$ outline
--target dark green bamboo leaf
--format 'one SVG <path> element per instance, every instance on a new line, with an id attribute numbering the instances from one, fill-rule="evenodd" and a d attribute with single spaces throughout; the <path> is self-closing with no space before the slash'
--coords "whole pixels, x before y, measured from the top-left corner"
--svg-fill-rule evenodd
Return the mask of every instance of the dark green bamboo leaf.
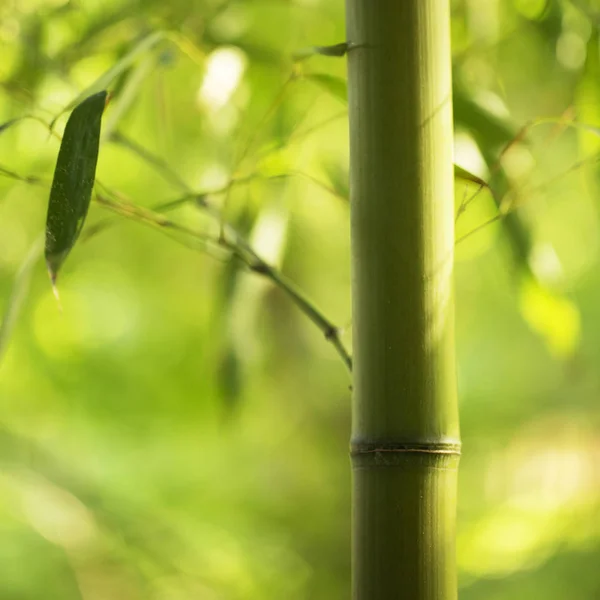
<path id="1" fill-rule="evenodd" d="M 54 285 L 60 267 L 73 247 L 81 231 L 88 209 L 94 183 L 100 137 L 101 119 L 107 98 L 107 92 L 103 91 L 89 97 L 74 109 L 67 123 L 58 155 L 49 201 L 46 230 L 45 256 L 51 279 Z"/>
<path id="2" fill-rule="evenodd" d="M 492 113 L 473 98 L 469 93 L 467 87 L 461 84 L 459 77 L 455 77 L 453 85 L 453 102 L 455 127 L 467 130 L 475 141 L 488 167 L 489 171 L 494 173 L 493 178 L 490 182 L 493 197 L 499 209 L 503 198 L 510 192 L 511 187 L 507 176 L 503 168 L 498 166 L 498 156 L 501 151 L 518 138 L 518 129 L 507 119 L 503 119 Z M 531 247 L 531 233 L 529 223 L 517 212 L 511 212 L 499 220 L 512 252 L 514 265 L 518 272 L 529 272 L 529 258 Z"/>
<path id="3" fill-rule="evenodd" d="M 517 134 L 518 130 L 508 119 L 504 119 L 493 113 L 483 106 L 471 95 L 466 87 L 460 83 L 459 77 L 455 77 L 453 84 L 453 111 L 455 127 L 468 130 L 482 149 L 487 148 L 491 151 L 496 152 L 514 139 Z"/>
<path id="4" fill-rule="evenodd" d="M 310 73 L 303 76 L 313 82 L 338 99 L 347 104 L 347 85 L 345 80 L 328 74 L 318 73 Z"/>

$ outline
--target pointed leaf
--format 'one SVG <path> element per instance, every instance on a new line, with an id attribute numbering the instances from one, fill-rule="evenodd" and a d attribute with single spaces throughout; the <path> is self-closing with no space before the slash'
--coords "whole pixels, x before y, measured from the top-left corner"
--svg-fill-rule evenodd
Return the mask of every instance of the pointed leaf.
<path id="1" fill-rule="evenodd" d="M 55 282 L 58 271 L 77 240 L 87 214 L 94 183 L 100 137 L 101 118 L 107 99 L 107 92 L 103 91 L 89 97 L 74 109 L 67 123 L 58 155 L 49 201 L 46 228 L 45 256 L 52 282 Z"/>

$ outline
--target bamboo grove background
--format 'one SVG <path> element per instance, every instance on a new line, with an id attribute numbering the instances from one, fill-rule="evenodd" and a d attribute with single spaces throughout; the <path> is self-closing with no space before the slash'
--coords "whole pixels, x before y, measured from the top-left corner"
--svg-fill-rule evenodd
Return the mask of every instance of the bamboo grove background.
<path id="1" fill-rule="evenodd" d="M 0 597 L 20 599 L 348 598 L 350 558 L 349 375 L 340 354 L 276 282 L 280 272 L 310 299 L 312 308 L 340 329 L 340 345 L 351 347 L 345 59 L 310 54 L 309 47 L 344 41 L 344 7 L 341 1 L 164 2 L 6 0 L 0 6 L 0 124 L 27 115 L 33 117 L 0 128 L 0 462 Z M 457 177 L 456 326 L 462 440 L 457 547 L 460 598 L 596 598 L 600 589 L 596 566 L 600 551 L 599 395 L 600 319 L 598 164 L 600 116 L 600 3 L 591 1 L 457 0 L 452 5 L 456 164 L 489 182 L 493 191 Z M 66 106 L 116 64 L 97 173 L 102 202 L 93 202 L 83 236 L 60 275 L 60 313 L 43 265 L 34 259 L 45 218 L 49 187 L 59 142 L 47 126 L 59 115 L 54 131 L 63 131 Z M 217 237 L 220 224 L 211 212 L 217 209 L 264 260 L 278 268 L 274 279 L 229 259 L 229 250 L 183 234 L 182 226 Z M 161 220 L 154 208 L 176 201 Z"/>

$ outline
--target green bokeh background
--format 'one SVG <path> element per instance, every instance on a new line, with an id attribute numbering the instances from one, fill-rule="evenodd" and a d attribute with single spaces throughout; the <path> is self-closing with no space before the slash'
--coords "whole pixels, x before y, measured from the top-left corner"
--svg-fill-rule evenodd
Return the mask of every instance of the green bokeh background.
<path id="1" fill-rule="evenodd" d="M 85 229 L 110 218 L 111 226 L 77 245 L 60 274 L 61 314 L 41 260 L 24 276 L 23 265 L 44 230 L 49 186 L 59 143 L 39 121 L 25 119 L 0 133 L 0 315 L 4 317 L 0 379 L 0 599 L 141 600 L 292 598 L 317 600 L 349 598 L 350 557 L 349 376 L 334 349 L 278 288 L 217 252 L 111 213 L 93 202 Z M 591 599 L 600 597 L 600 400 L 599 143 L 594 126 L 600 126 L 600 2 L 589 0 L 453 0 L 456 162 L 505 192 L 501 210 L 509 213 L 457 244 L 456 287 L 459 394 L 464 447 L 459 486 L 458 557 L 461 599 Z M 170 32 L 163 42 L 143 53 L 109 86 L 115 93 L 103 121 L 119 116 L 114 128 L 161 161 L 162 170 L 130 149 L 107 138 L 100 151 L 97 180 L 131 202 L 147 208 L 182 196 L 182 186 L 164 174 L 165 164 L 194 191 L 219 190 L 233 176 L 256 175 L 249 183 L 207 196 L 269 262 L 278 266 L 343 331 L 344 344 L 351 346 L 346 107 L 340 92 L 346 60 L 316 56 L 294 65 L 292 53 L 309 46 L 339 43 L 344 39 L 344 5 L 338 0 L 155 1 L 99 0 L 5 0 L 0 5 L 0 123 L 30 113 L 48 122 L 152 31 Z M 468 199 L 456 225 L 459 238 L 499 214 L 497 204 L 485 190 L 469 201 L 477 186 L 456 180 L 457 208 Z M 219 225 L 191 202 L 170 214 L 172 219 L 215 237 Z M 529 122 L 530 127 L 502 156 L 501 171 L 492 166 L 506 145 Z M 15 302 L 14 287 L 29 286 Z M 62 132 L 66 114 L 55 125 Z"/>

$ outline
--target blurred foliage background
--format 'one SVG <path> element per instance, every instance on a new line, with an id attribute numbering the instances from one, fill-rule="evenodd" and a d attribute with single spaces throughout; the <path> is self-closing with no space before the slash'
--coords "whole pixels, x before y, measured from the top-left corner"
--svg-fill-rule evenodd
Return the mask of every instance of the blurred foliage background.
<path id="1" fill-rule="evenodd" d="M 168 218 L 217 237 L 220 224 L 205 209 L 205 203 L 222 212 L 264 258 L 288 276 L 343 333 L 343 343 L 351 346 L 345 59 L 314 56 L 293 62 L 298 50 L 344 41 L 344 2 L 317 0 L 4 0 L 0 5 L 0 230 L 0 463 L 0 596 L 7 600 L 347 598 L 349 594 L 350 467 L 348 458 L 350 378 L 334 348 L 278 287 L 229 258 L 226 252 L 110 212 L 93 202 L 83 236 L 60 274 L 61 314 L 36 249 L 44 229 L 49 187 L 59 143 L 47 127 L 62 131 L 70 103 L 108 71 L 113 98 L 104 118 L 97 187 L 138 206 L 151 207 L 194 194 L 201 198 L 177 205 Z M 588 599 L 600 597 L 600 382 L 599 253 L 600 3 L 596 0 L 453 0 L 452 7 L 456 163 L 490 183 L 490 189 L 456 179 L 457 235 L 456 277 L 458 372 L 464 451 L 460 473 L 458 546 L 461 599 Z"/>

